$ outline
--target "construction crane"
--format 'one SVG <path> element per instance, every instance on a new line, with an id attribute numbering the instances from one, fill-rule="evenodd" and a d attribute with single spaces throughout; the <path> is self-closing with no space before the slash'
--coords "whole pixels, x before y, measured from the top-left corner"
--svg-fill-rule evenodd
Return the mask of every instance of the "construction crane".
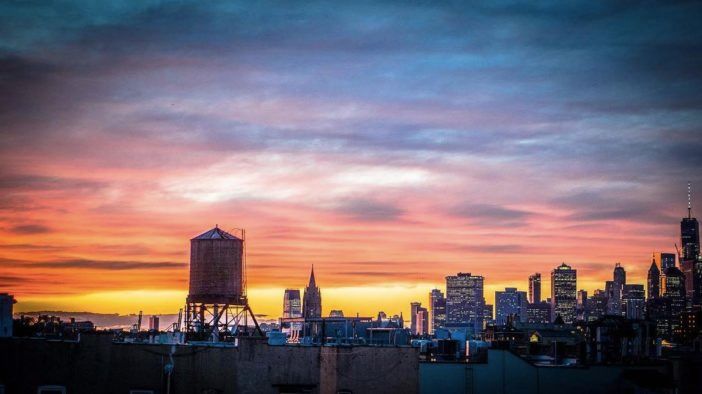
<path id="1" fill-rule="evenodd" d="M 678 260 L 681 264 L 682 260 L 682 257 L 679 249 L 677 243 L 675 243 L 675 248 L 677 253 L 678 259 Z"/>

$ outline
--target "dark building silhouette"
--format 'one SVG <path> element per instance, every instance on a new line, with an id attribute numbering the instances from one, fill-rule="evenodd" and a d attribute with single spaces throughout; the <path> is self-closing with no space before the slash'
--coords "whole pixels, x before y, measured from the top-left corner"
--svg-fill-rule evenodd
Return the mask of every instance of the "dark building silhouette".
<path id="1" fill-rule="evenodd" d="M 687 217 L 682 219 L 681 224 L 681 236 L 682 260 L 697 260 L 700 253 L 699 225 L 696 218 L 692 217 L 691 210 L 691 186 L 688 182 L 688 213 Z"/>
<path id="2" fill-rule="evenodd" d="M 590 298 L 588 298 L 588 321 L 593 321 L 603 317 L 607 314 L 607 310 L 608 300 L 606 292 L 600 289 L 596 289 Z"/>
<path id="3" fill-rule="evenodd" d="M 626 284 L 623 286 L 622 297 L 622 314 L 629 319 L 639 320 L 644 318 L 645 302 L 644 286 L 640 284 Z"/>
<path id="4" fill-rule="evenodd" d="M 529 276 L 529 282 L 529 289 L 528 289 L 529 303 L 537 303 L 541 302 L 541 273 L 535 273 Z"/>
<path id="5" fill-rule="evenodd" d="M 647 282 L 647 299 L 651 299 L 660 297 L 660 282 L 661 280 L 660 275 L 660 271 L 656 264 L 655 256 L 648 271 Z"/>
<path id="6" fill-rule="evenodd" d="M 654 260 L 660 270 L 664 270 L 667 268 L 676 266 L 676 255 L 673 253 L 666 253 L 660 252 L 658 253 L 654 253 Z"/>
<path id="7" fill-rule="evenodd" d="M 702 259 L 700 259 L 700 249 L 699 226 L 697 219 L 692 217 L 691 198 L 691 186 L 688 182 L 688 213 L 687 217 L 681 220 L 681 240 L 682 254 L 680 263 L 680 267 L 685 276 L 686 295 L 689 302 L 693 305 L 702 305 Z"/>
<path id="8" fill-rule="evenodd" d="M 646 304 L 646 319 L 655 323 L 656 326 L 657 338 L 670 339 L 672 335 L 672 331 L 671 327 L 672 323 L 671 300 L 665 297 L 659 297 L 655 298 L 650 298 Z"/>
<path id="9" fill-rule="evenodd" d="M 614 281 L 605 281 L 605 291 L 607 299 L 607 310 L 606 314 L 614 316 L 621 316 L 622 314 L 621 302 L 622 294 L 623 287 L 621 283 Z"/>
<path id="10" fill-rule="evenodd" d="M 303 318 L 318 318 L 322 316 L 322 309 L 321 292 L 315 281 L 314 268 L 312 266 L 309 282 L 304 291 L 303 302 Z"/>
<path id="11" fill-rule="evenodd" d="M 620 284 L 621 285 L 625 285 L 626 283 L 626 273 L 624 269 L 621 265 L 620 263 L 616 263 L 615 266 L 613 273 L 613 281 Z"/>
<path id="12" fill-rule="evenodd" d="M 661 283 L 662 296 L 670 300 L 671 316 L 671 329 L 674 336 L 680 327 L 680 316 L 686 307 L 686 297 L 685 278 L 683 273 L 677 267 L 672 267 L 664 270 L 664 277 Z"/>

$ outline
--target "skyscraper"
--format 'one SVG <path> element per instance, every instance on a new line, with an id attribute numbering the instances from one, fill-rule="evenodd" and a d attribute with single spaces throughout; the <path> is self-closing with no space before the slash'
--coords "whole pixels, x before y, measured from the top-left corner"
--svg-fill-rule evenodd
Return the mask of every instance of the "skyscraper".
<path id="1" fill-rule="evenodd" d="M 606 292 L 600 289 L 594 291 L 592 296 L 588 298 L 588 321 L 594 321 L 606 315 L 607 311 L 607 299 Z"/>
<path id="2" fill-rule="evenodd" d="M 316 284 L 314 272 L 314 267 L 312 267 L 309 282 L 304 292 L 303 301 L 303 318 L 318 318 L 322 316 L 322 311 L 321 292 L 319 288 Z"/>
<path id="3" fill-rule="evenodd" d="M 607 307 L 606 314 L 611 315 L 618 316 L 622 315 L 621 301 L 623 288 L 622 284 L 616 281 L 605 281 L 605 291 L 607 299 Z"/>
<path id="4" fill-rule="evenodd" d="M 660 271 L 656 264 L 655 256 L 648 271 L 647 282 L 647 299 L 659 298 L 660 294 L 660 284 L 661 280 L 660 275 Z"/>
<path id="5" fill-rule="evenodd" d="M 428 334 L 429 328 L 429 314 L 428 309 L 423 307 L 419 307 L 417 311 L 416 318 L 416 330 L 415 335 L 423 335 Z"/>
<path id="6" fill-rule="evenodd" d="M 302 317 L 302 306 L 299 289 L 286 289 L 284 293 L 283 314 L 283 318 L 293 318 Z"/>
<path id="7" fill-rule="evenodd" d="M 576 313 L 577 271 L 564 263 L 554 269 L 551 274 L 551 292 L 552 314 L 552 322 L 559 315 L 567 325 L 574 322 Z"/>
<path id="8" fill-rule="evenodd" d="M 485 303 L 483 289 L 483 284 L 484 278 L 481 276 L 474 276 L 469 273 L 458 273 L 456 276 L 446 276 L 446 325 L 452 327 L 464 327 L 473 328 L 474 332 L 478 332 L 482 329 L 484 308 Z"/>
<path id="9" fill-rule="evenodd" d="M 421 306 L 421 302 L 411 302 L 410 307 L 411 307 L 410 314 L 410 330 L 412 334 L 417 334 L 417 315 Z"/>
<path id="10" fill-rule="evenodd" d="M 535 273 L 529 276 L 529 285 L 528 294 L 530 303 L 539 303 L 541 300 L 541 273 Z"/>
<path id="11" fill-rule="evenodd" d="M 676 257 L 674 253 L 668 253 L 658 252 L 654 254 L 654 263 L 658 266 L 660 271 L 662 271 L 670 267 L 674 267 L 676 264 Z"/>
<path id="12" fill-rule="evenodd" d="M 622 307 L 624 316 L 629 319 L 643 319 L 644 315 L 645 303 L 644 286 L 640 284 L 627 284 L 623 286 L 622 299 Z"/>
<path id="13" fill-rule="evenodd" d="M 615 266 L 613 273 L 613 281 L 620 284 L 621 285 L 625 285 L 626 283 L 626 273 L 624 269 L 621 265 L 620 263 L 616 263 Z"/>
<path id="14" fill-rule="evenodd" d="M 509 319 L 516 322 L 527 322 L 527 299 L 526 292 L 517 290 L 516 288 L 505 288 L 505 291 L 496 291 L 495 296 L 496 316 L 495 320 L 497 325 L 503 325 L 507 323 Z"/>
<path id="15" fill-rule="evenodd" d="M 433 289 L 429 295 L 430 303 L 430 327 L 432 332 L 436 329 L 444 326 L 446 319 L 446 300 L 442 291 L 438 289 Z"/>
<path id="16" fill-rule="evenodd" d="M 582 289 L 577 292 L 576 310 L 577 320 L 584 321 L 588 321 L 589 308 L 588 307 L 588 294 L 586 290 Z"/>
<path id="17" fill-rule="evenodd" d="M 697 260 L 700 253 L 699 225 L 697 219 L 693 217 L 691 213 L 691 184 L 688 182 L 688 213 L 687 217 L 682 219 L 681 224 L 681 236 L 682 260 Z"/>
<path id="18" fill-rule="evenodd" d="M 686 306 L 686 297 L 685 278 L 683 273 L 677 267 L 672 267 L 665 270 L 664 274 L 664 278 L 661 283 L 661 290 L 663 297 L 670 299 L 671 324 L 671 329 L 674 333 L 680 326 L 680 315 Z"/>
<path id="19" fill-rule="evenodd" d="M 688 213 L 687 218 L 683 218 L 681 222 L 681 240 L 682 254 L 680 264 L 681 270 L 685 276 L 686 298 L 694 305 L 698 305 L 702 304 L 702 259 L 700 259 L 700 249 L 699 226 L 697 219 L 692 216 L 691 209 L 691 184 L 688 182 Z"/>

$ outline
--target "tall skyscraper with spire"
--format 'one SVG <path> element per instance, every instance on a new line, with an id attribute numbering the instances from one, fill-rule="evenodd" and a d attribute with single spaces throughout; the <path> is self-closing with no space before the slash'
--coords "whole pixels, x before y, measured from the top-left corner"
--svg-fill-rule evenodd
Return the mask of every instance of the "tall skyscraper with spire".
<path id="1" fill-rule="evenodd" d="M 702 261 L 700 258 L 700 248 L 699 225 L 697 219 L 692 216 L 691 197 L 691 185 L 688 181 L 688 213 L 687 217 L 681 220 L 681 241 L 682 253 L 680 261 L 681 270 L 685 276 L 686 298 L 694 305 L 698 305 L 702 304 Z"/>
<path id="2" fill-rule="evenodd" d="M 303 302 L 303 318 L 317 318 L 322 316 L 322 311 L 321 292 L 315 281 L 314 267 L 312 266 L 309 282 L 304 291 Z"/>
<path id="3" fill-rule="evenodd" d="M 696 218 L 692 217 L 691 209 L 691 185 L 688 181 L 688 213 L 687 217 L 682 219 L 681 224 L 681 236 L 682 260 L 697 260 L 700 254 L 699 224 Z"/>

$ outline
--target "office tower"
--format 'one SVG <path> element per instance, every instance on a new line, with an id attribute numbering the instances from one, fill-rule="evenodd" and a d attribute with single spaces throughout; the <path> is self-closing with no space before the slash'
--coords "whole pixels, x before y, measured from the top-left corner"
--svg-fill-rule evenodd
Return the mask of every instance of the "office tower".
<path id="1" fill-rule="evenodd" d="M 697 260 L 700 253 L 699 225 L 696 218 L 692 217 L 691 210 L 691 184 L 688 182 L 688 213 L 687 218 L 683 218 L 681 222 L 681 238 L 682 260 Z"/>
<path id="2" fill-rule="evenodd" d="M 322 313 L 321 293 L 320 289 L 316 284 L 314 272 L 314 267 L 312 267 L 309 282 L 304 291 L 303 302 L 303 318 L 317 318 L 321 317 Z"/>
<path id="3" fill-rule="evenodd" d="M 577 276 L 577 271 L 563 263 L 551 272 L 551 292 L 552 314 L 552 322 L 559 315 L 566 324 L 572 324 L 575 319 L 576 308 Z"/>
<path id="4" fill-rule="evenodd" d="M 685 278 L 683 273 L 677 267 L 670 267 L 664 273 L 664 279 L 661 284 L 661 290 L 663 297 L 670 299 L 671 325 L 671 329 L 673 333 L 680 327 L 680 315 L 686 306 L 686 297 Z"/>
<path id="5" fill-rule="evenodd" d="M 464 327 L 473 328 L 474 332 L 478 332 L 482 329 L 484 308 L 485 303 L 483 291 L 483 284 L 484 278 L 481 276 L 474 276 L 469 273 L 458 273 L 456 276 L 446 276 L 446 325 L 452 327 Z"/>
<path id="6" fill-rule="evenodd" d="M 660 271 L 656 264 L 655 257 L 648 271 L 647 282 L 647 299 L 658 298 L 660 295 L 660 281 L 661 283 Z"/>
<path id="7" fill-rule="evenodd" d="M 527 322 L 527 301 L 526 292 L 517 290 L 516 288 L 505 288 L 505 291 L 496 291 L 495 296 L 496 316 L 495 320 L 497 325 L 505 325 L 508 321 L 519 322 Z"/>
<path id="8" fill-rule="evenodd" d="M 615 266 L 613 273 L 613 281 L 618 283 L 622 285 L 626 284 L 626 273 L 624 269 L 621 265 L 620 263 L 616 263 Z"/>
<path id="9" fill-rule="evenodd" d="M 529 276 L 529 287 L 528 291 L 529 299 L 529 303 L 537 303 L 541 302 L 541 273 L 535 273 Z"/>
<path id="10" fill-rule="evenodd" d="M 681 240 L 682 254 L 680 264 L 681 269 L 685 277 L 685 285 L 687 292 L 687 299 L 693 305 L 698 305 L 702 304 L 702 260 L 700 257 L 700 249 L 699 226 L 697 219 L 692 216 L 691 209 L 691 184 L 688 182 L 688 213 L 687 218 L 683 218 L 681 222 Z"/>
<path id="11" fill-rule="evenodd" d="M 286 289 L 284 293 L 283 312 L 283 318 L 295 318 L 302 317 L 302 304 L 300 296 L 300 289 Z"/>
<path id="12" fill-rule="evenodd" d="M 492 304 L 485 304 L 484 307 L 483 320 L 484 318 L 484 326 L 488 324 L 494 324 L 494 318 L 493 309 L 494 309 Z"/>
<path id="13" fill-rule="evenodd" d="M 550 323 L 552 314 L 551 309 L 551 303 L 544 301 L 528 304 L 527 309 L 527 323 Z"/>
<path id="14" fill-rule="evenodd" d="M 656 337 L 666 339 L 670 339 L 672 335 L 671 325 L 672 327 L 671 299 L 665 297 L 658 297 L 654 298 L 649 298 L 646 304 L 646 313 L 645 313 L 647 320 L 652 321 L 656 323 Z"/>
<path id="15" fill-rule="evenodd" d="M 413 334 L 420 335 L 424 335 L 428 334 L 429 328 L 429 313 L 427 309 L 423 307 L 419 307 L 417 310 L 416 319 L 416 332 Z"/>
<path id="16" fill-rule="evenodd" d="M 607 314 L 608 299 L 605 291 L 599 289 L 594 291 L 593 296 L 588 299 L 588 321 L 594 321 L 603 317 Z"/>
<path id="17" fill-rule="evenodd" d="M 621 300 L 623 287 L 621 283 L 616 281 L 605 281 L 605 291 L 607 299 L 607 315 L 621 316 L 622 314 Z"/>
<path id="18" fill-rule="evenodd" d="M 588 321 L 588 311 L 589 313 L 588 304 L 588 294 L 586 290 L 582 289 L 577 292 L 576 311 L 577 320 L 582 321 Z"/>
<path id="19" fill-rule="evenodd" d="M 436 329 L 444 326 L 446 318 L 446 300 L 442 291 L 438 289 L 433 289 L 429 295 L 430 301 L 430 330 L 432 333 Z"/>
<path id="20" fill-rule="evenodd" d="M 625 318 L 638 320 L 644 318 L 645 301 L 644 286 L 640 284 L 626 284 L 623 286 L 622 297 L 622 308 Z"/>
<path id="21" fill-rule="evenodd" d="M 412 334 L 416 334 L 417 332 L 417 316 L 420 306 L 421 308 L 421 304 L 422 303 L 414 301 L 416 302 L 411 302 L 410 319 L 410 330 Z"/>
<path id="22" fill-rule="evenodd" d="M 676 257 L 674 253 L 669 253 L 657 252 L 653 254 L 654 258 L 654 262 L 658 267 L 660 271 L 662 271 L 668 268 L 676 266 Z"/>

